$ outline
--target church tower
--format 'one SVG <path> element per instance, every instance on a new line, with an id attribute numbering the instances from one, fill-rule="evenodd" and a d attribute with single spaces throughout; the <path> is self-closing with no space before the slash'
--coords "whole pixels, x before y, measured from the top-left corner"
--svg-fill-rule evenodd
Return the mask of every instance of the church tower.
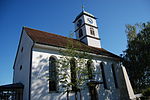
<path id="1" fill-rule="evenodd" d="M 101 48 L 100 37 L 99 39 L 98 29 L 96 21 L 97 18 L 95 17 L 91 14 L 85 11 L 82 11 L 75 19 L 73 23 L 75 24 L 75 28 L 76 38 L 82 42 L 88 45 L 89 46 L 100 48 Z"/>

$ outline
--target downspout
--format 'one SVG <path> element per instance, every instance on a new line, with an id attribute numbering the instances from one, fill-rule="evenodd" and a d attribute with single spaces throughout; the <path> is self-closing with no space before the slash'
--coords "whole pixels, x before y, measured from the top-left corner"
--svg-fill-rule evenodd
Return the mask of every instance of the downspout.
<path id="1" fill-rule="evenodd" d="M 32 99 L 31 98 L 31 79 L 32 67 L 32 53 L 34 45 L 35 42 L 33 40 L 33 44 L 31 48 L 30 55 L 30 64 L 29 77 L 29 96 L 28 100 Z"/>

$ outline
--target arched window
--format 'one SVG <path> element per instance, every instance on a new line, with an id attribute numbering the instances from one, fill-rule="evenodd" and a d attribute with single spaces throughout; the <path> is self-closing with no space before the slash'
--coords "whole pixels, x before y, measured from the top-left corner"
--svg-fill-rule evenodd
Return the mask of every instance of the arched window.
<path id="1" fill-rule="evenodd" d="M 93 78 L 94 80 L 93 71 L 94 66 L 92 61 L 90 60 L 88 60 L 87 63 L 88 77 L 90 81 L 89 87 L 90 97 L 91 95 L 91 100 L 98 100 L 98 93 L 96 87 L 97 84 L 93 83 L 92 80 Z"/>
<path id="2" fill-rule="evenodd" d="M 57 77 L 56 66 L 56 60 L 57 62 L 56 58 L 52 57 L 50 57 L 49 60 L 49 91 L 56 91 L 57 87 L 56 89 L 57 85 L 56 86 L 57 82 L 56 84 Z"/>
<path id="3" fill-rule="evenodd" d="M 112 72 L 113 74 L 115 87 L 118 88 L 118 84 L 117 81 L 115 68 L 114 64 L 111 65 L 112 69 Z"/>
<path id="4" fill-rule="evenodd" d="M 81 28 L 79 31 L 79 38 L 83 36 L 83 32 Z"/>
<path id="5" fill-rule="evenodd" d="M 89 79 L 93 79 L 92 66 L 93 68 L 92 63 L 92 61 L 88 60 L 87 63 L 88 76 Z"/>
<path id="6" fill-rule="evenodd" d="M 94 36 L 95 36 L 94 28 L 90 27 L 90 34 Z"/>
<path id="7" fill-rule="evenodd" d="M 104 87 L 106 89 L 108 89 L 107 85 L 107 81 L 106 80 L 104 67 L 104 63 L 103 62 L 101 63 L 100 64 L 102 76 Z"/>
<path id="8" fill-rule="evenodd" d="M 71 59 L 70 61 L 70 65 L 71 75 L 71 79 L 72 87 L 72 91 L 76 91 L 77 88 L 76 87 L 77 82 L 76 79 L 77 78 L 76 73 L 76 66 L 75 59 Z"/>

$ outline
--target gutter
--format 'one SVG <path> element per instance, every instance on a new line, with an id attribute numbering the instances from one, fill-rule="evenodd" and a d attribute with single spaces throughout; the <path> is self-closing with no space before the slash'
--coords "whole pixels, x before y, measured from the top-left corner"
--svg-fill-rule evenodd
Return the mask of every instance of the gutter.
<path id="1" fill-rule="evenodd" d="M 30 55 L 30 63 L 29 76 L 29 96 L 28 100 L 30 100 L 31 96 L 31 79 L 32 67 L 32 53 L 34 45 L 35 44 L 33 40 L 33 44 L 31 48 Z"/>

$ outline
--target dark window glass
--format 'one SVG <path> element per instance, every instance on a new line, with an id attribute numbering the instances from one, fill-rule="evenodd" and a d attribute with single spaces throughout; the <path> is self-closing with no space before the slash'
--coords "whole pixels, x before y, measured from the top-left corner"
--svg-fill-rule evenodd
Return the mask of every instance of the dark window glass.
<path id="1" fill-rule="evenodd" d="M 23 46 L 21 49 L 21 52 L 23 52 Z"/>
<path id="2" fill-rule="evenodd" d="M 94 35 L 95 36 L 94 28 L 91 27 L 90 30 L 91 35 Z"/>
<path id="3" fill-rule="evenodd" d="M 106 80 L 104 67 L 103 63 L 100 63 L 100 64 L 102 75 L 104 87 L 105 89 L 109 89 L 107 88 L 107 84 Z"/>
<path id="4" fill-rule="evenodd" d="M 77 84 L 76 79 L 76 66 L 75 59 L 71 59 L 70 63 L 71 77 L 71 83 L 73 84 L 72 87 L 72 91 L 76 91 L 77 90 L 76 85 Z"/>
<path id="5" fill-rule="evenodd" d="M 20 67 L 20 70 L 22 70 L 22 64 Z"/>
<path id="6" fill-rule="evenodd" d="M 116 77 L 116 73 L 115 68 L 113 63 L 112 65 L 112 69 L 114 80 L 115 87 L 118 88 L 117 80 Z"/>
<path id="7" fill-rule="evenodd" d="M 80 27 L 82 24 L 82 20 L 81 19 L 77 22 L 77 26 Z"/>
<path id="8" fill-rule="evenodd" d="M 56 82 L 57 79 L 56 74 L 56 59 L 54 57 L 50 57 L 49 62 L 49 91 L 56 91 L 57 87 L 56 89 L 57 84 L 56 86 L 57 83 Z"/>
<path id="9" fill-rule="evenodd" d="M 93 65 L 92 67 L 92 61 L 88 61 L 87 64 L 88 75 L 89 79 L 93 79 L 92 69 Z"/>
<path id="10" fill-rule="evenodd" d="M 81 28 L 79 31 L 79 38 L 83 36 L 83 32 Z"/>

